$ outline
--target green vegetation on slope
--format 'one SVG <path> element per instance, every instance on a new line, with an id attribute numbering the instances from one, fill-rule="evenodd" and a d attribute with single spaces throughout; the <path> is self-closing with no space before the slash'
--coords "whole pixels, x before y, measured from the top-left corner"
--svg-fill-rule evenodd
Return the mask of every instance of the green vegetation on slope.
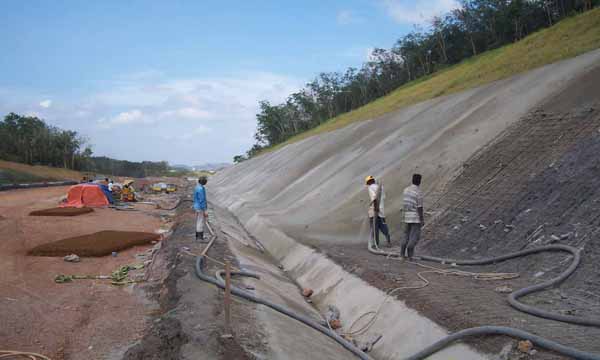
<path id="1" fill-rule="evenodd" d="M 20 183 L 50 181 L 67 180 L 79 181 L 83 175 L 79 172 L 67 169 L 49 167 L 47 166 L 34 166 L 18 163 L 0 160 L 0 184 L 13 183 Z"/>
<path id="2" fill-rule="evenodd" d="M 282 143 L 266 149 L 263 151 L 271 151 L 314 135 L 338 129 L 355 122 L 372 119 L 407 106 L 440 96 L 452 94 L 515 75 L 548 64 L 573 57 L 595 49 L 600 48 L 600 9 L 596 9 L 565 19 L 554 26 L 535 33 L 518 42 L 485 53 L 438 72 L 431 76 L 414 81 L 399 88 L 389 94 L 353 111 L 338 116 L 316 127 L 295 136 Z"/>

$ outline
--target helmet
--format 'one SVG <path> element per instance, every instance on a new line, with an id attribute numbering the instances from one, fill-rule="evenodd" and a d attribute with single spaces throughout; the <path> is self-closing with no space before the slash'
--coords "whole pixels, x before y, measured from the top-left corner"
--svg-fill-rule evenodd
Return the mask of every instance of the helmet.
<path id="1" fill-rule="evenodd" d="M 365 184 L 368 184 L 369 181 L 374 180 L 376 179 L 372 176 L 370 175 L 366 177 L 365 180 Z"/>

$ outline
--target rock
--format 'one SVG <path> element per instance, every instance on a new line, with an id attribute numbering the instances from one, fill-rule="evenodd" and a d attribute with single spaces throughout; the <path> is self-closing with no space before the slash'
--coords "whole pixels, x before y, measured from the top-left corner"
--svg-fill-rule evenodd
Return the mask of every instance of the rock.
<path id="1" fill-rule="evenodd" d="M 80 257 L 78 255 L 74 254 L 71 254 L 64 257 L 63 260 L 67 262 L 80 262 Z"/>
<path id="2" fill-rule="evenodd" d="M 510 342 L 512 343 L 508 343 L 503 347 L 498 355 L 497 360 L 510 360 L 511 358 L 512 352 L 514 347 L 514 343 Z"/>
<path id="3" fill-rule="evenodd" d="M 498 292 L 499 293 L 509 293 L 513 292 L 513 289 L 505 285 L 505 286 L 496 287 L 494 291 Z"/>
<path id="4" fill-rule="evenodd" d="M 312 296 L 313 292 L 313 290 L 309 288 L 304 288 L 302 291 L 302 295 L 306 298 L 310 298 Z"/>
<path id="5" fill-rule="evenodd" d="M 560 240 L 565 240 L 571 237 L 573 233 L 571 232 L 568 233 L 560 235 Z"/>
<path id="6" fill-rule="evenodd" d="M 331 328 L 335 330 L 341 328 L 341 321 L 339 319 L 336 319 L 329 321 L 329 324 Z"/>
<path id="7" fill-rule="evenodd" d="M 523 353 L 529 354 L 530 350 L 531 352 L 533 348 L 533 344 L 529 340 L 525 340 L 523 341 L 519 341 L 518 346 L 518 350 Z"/>

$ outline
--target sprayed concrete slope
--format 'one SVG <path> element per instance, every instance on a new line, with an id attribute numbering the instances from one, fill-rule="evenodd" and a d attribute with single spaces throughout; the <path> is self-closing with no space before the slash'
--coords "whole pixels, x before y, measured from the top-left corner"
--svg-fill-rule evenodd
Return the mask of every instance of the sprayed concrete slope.
<path id="1" fill-rule="evenodd" d="M 387 195 L 386 215 L 394 233 L 398 233 L 402 190 L 409 182 L 411 173 L 417 171 L 425 175 L 424 189 L 427 195 L 426 206 L 434 201 L 466 160 L 541 102 L 564 89 L 574 79 L 600 64 L 600 51 L 597 50 L 569 60 L 546 66 L 530 72 L 455 95 L 434 99 L 370 121 L 354 124 L 342 129 L 309 138 L 225 170 L 211 180 L 211 191 L 218 202 L 236 214 L 249 231 L 261 241 L 272 254 L 302 286 L 311 286 L 315 291 L 316 306 L 322 307 L 334 303 L 340 308 L 344 324 L 348 325 L 366 311 L 373 310 L 386 295 L 344 270 L 317 250 L 321 245 L 366 243 L 365 235 L 366 197 L 363 180 L 369 173 L 383 180 Z M 409 354 L 443 336 L 446 330 L 423 318 L 397 300 L 385 306 L 371 331 L 384 334 L 383 340 L 374 350 L 374 358 L 390 359 Z M 478 358 L 478 354 L 456 346 L 439 354 L 439 358 L 447 358 L 456 350 L 461 358 Z"/>

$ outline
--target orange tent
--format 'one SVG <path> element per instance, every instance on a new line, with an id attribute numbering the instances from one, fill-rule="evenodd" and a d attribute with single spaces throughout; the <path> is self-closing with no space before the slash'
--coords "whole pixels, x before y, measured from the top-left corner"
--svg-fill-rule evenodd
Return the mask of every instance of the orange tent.
<path id="1" fill-rule="evenodd" d="M 97 207 L 108 206 L 109 202 L 100 186 L 93 184 L 78 184 L 70 188 L 67 195 L 67 199 L 66 203 L 61 204 L 60 207 Z"/>

